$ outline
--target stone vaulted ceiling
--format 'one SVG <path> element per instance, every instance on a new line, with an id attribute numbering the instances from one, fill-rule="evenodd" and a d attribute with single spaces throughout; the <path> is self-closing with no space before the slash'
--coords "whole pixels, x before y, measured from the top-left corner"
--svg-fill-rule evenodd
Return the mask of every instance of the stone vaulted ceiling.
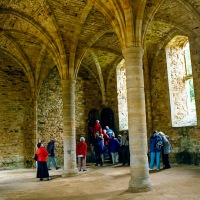
<path id="1" fill-rule="evenodd" d="M 76 77 L 80 69 L 92 74 L 98 80 L 100 75 L 110 70 L 120 62 L 122 58 L 122 43 L 118 33 L 116 33 L 117 25 L 113 19 L 125 19 L 126 8 L 131 5 L 132 9 L 133 19 L 139 19 L 141 26 L 141 35 L 139 29 L 132 31 L 141 36 L 139 43 L 146 49 L 150 62 L 167 41 L 170 36 L 174 34 L 180 34 L 197 38 L 200 32 L 200 0 L 120 0 L 0 0 L 0 70 L 7 70 L 11 68 L 18 70 L 24 71 L 32 87 L 38 89 L 51 68 L 57 65 L 61 79 L 71 76 Z M 128 26 L 126 19 L 124 24 Z"/>

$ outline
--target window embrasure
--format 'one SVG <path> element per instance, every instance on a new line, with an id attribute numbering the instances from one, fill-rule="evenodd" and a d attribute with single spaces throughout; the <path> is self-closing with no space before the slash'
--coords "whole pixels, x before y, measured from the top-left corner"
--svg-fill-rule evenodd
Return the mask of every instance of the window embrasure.
<path id="1" fill-rule="evenodd" d="M 188 38 L 184 36 L 176 36 L 170 41 L 166 47 L 166 52 L 167 66 L 169 86 L 170 101 L 171 109 L 171 119 L 173 127 L 192 126 L 197 126 L 196 110 L 194 90 L 193 84 L 192 67 L 190 55 L 190 51 Z"/>
<path id="2" fill-rule="evenodd" d="M 128 118 L 127 101 L 127 96 L 126 79 L 126 74 L 125 63 L 124 58 L 119 64 L 116 69 L 117 77 L 117 86 L 118 102 L 118 106 L 119 124 L 119 130 L 127 130 L 128 128 Z"/>

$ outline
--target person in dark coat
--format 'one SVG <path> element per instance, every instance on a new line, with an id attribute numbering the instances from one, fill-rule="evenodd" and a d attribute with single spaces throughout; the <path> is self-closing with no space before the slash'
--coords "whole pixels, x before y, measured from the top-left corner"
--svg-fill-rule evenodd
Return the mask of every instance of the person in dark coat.
<path id="1" fill-rule="evenodd" d="M 167 169 L 171 168 L 171 166 L 169 162 L 169 155 L 172 151 L 171 145 L 169 140 L 169 136 L 166 135 L 162 132 L 157 133 L 162 137 L 163 143 L 162 155 L 163 165 L 163 169 Z"/>
<path id="2" fill-rule="evenodd" d="M 47 150 L 49 154 L 48 157 L 48 163 L 47 161 L 48 170 L 50 170 L 50 167 L 51 161 L 56 170 L 58 170 L 60 168 L 57 164 L 55 156 L 54 147 L 55 149 L 54 145 L 57 140 L 58 139 L 54 138 L 48 143 L 47 148 Z"/>
<path id="3" fill-rule="evenodd" d="M 100 135 L 99 132 L 97 132 L 95 133 L 94 146 L 94 150 L 95 154 L 96 162 L 95 166 L 99 166 L 97 165 L 103 166 L 103 160 L 104 146 L 103 139 Z"/>
<path id="4" fill-rule="evenodd" d="M 129 166 L 130 164 L 130 157 L 129 142 L 129 136 L 127 131 L 124 131 L 123 136 L 121 138 L 121 146 L 122 158 L 122 162 L 124 166 L 126 164 L 127 162 Z"/>
<path id="5" fill-rule="evenodd" d="M 40 181 L 44 180 L 43 179 L 43 178 L 47 178 L 47 180 L 51 180 L 51 177 L 50 179 L 49 174 L 47 166 L 47 162 L 48 152 L 45 148 L 43 144 L 44 143 L 39 143 L 37 144 L 38 150 L 37 148 L 36 154 L 38 155 L 37 162 L 37 176 L 35 177 L 40 178 Z"/>

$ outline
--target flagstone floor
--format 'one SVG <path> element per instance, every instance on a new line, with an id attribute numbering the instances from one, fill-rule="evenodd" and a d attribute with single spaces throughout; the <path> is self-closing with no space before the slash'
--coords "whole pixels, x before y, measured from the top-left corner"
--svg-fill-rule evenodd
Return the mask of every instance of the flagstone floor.
<path id="1" fill-rule="evenodd" d="M 23 199 L 32 200 L 75 200 L 200 200 L 200 166 L 188 165 L 172 165 L 172 169 L 156 171 L 150 171 L 150 177 L 153 187 L 152 191 L 141 193 L 131 193 L 127 191 L 130 179 L 130 170 L 129 166 L 115 165 L 108 164 L 102 167 L 97 167 L 90 163 L 87 167 L 88 171 L 84 172 L 78 172 L 77 176 L 62 178 L 62 169 L 57 170 L 53 169 L 49 171 L 52 178 L 50 181 L 41 181 L 35 178 L 36 174 L 36 169 L 0 170 L 0 200 L 9 200 L 16 199 L 25 200 Z"/>

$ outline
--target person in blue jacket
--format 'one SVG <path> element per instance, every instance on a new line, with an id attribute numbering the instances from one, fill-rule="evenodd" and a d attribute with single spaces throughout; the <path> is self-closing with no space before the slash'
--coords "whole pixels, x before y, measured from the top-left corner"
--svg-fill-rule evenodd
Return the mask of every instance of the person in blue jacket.
<path id="1" fill-rule="evenodd" d="M 96 162 L 95 166 L 99 166 L 97 165 L 103 166 L 103 160 L 104 146 L 103 137 L 99 134 L 98 130 L 95 134 L 94 143 L 94 150 L 95 154 Z"/>
<path id="2" fill-rule="evenodd" d="M 156 159 L 156 169 L 159 170 L 160 170 L 160 157 L 163 147 L 163 143 L 162 138 L 158 133 L 157 131 L 154 131 L 150 138 L 150 157 L 149 170 L 153 170 L 154 164 Z"/>
<path id="3" fill-rule="evenodd" d="M 111 139 L 109 141 L 108 147 L 110 151 L 112 159 L 112 163 L 115 164 L 117 164 L 119 161 L 119 156 L 118 152 L 120 147 L 120 143 L 116 137 L 115 139 L 115 135 L 114 133 L 111 137 Z"/>

